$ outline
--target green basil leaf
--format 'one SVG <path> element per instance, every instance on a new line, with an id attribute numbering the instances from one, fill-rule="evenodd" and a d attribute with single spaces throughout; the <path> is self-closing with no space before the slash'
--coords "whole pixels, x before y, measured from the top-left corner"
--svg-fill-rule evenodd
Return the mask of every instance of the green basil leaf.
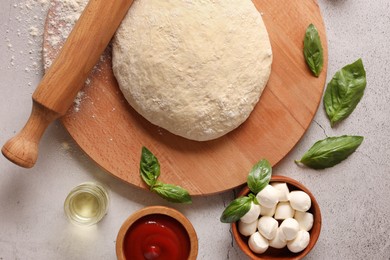
<path id="1" fill-rule="evenodd" d="M 358 59 L 357 61 L 344 67 L 333 76 L 332 80 L 328 84 L 324 96 L 324 106 L 332 127 L 338 122 L 348 117 L 353 111 L 363 96 L 366 85 L 366 73 L 361 59 Z"/>
<path id="2" fill-rule="evenodd" d="M 140 174 L 143 180 L 149 187 L 153 187 L 155 185 L 160 174 L 160 165 L 157 158 L 153 155 L 151 151 L 149 151 L 146 147 L 142 147 L 141 159 L 140 164 Z"/>
<path id="3" fill-rule="evenodd" d="M 313 24 L 310 24 L 307 29 L 305 34 L 304 41 L 304 46 L 303 51 L 306 62 L 308 66 L 312 72 L 316 77 L 318 77 L 323 67 L 323 50 L 321 42 L 320 37 L 316 28 Z"/>
<path id="4" fill-rule="evenodd" d="M 254 200 L 252 198 L 245 196 L 244 197 L 240 197 L 232 201 L 226 208 L 223 212 L 220 218 L 220 221 L 224 223 L 232 223 L 237 221 L 249 211 L 251 206 L 251 202 Z"/>
<path id="5" fill-rule="evenodd" d="M 186 204 L 192 203 L 191 197 L 188 192 L 188 191 L 181 187 L 170 184 L 167 184 L 159 182 L 154 186 L 152 187 L 152 191 L 156 192 L 158 195 L 170 202 L 177 203 L 188 203 Z"/>
<path id="6" fill-rule="evenodd" d="M 316 169 L 322 169 L 326 168 L 331 167 L 339 163 L 345 159 L 350 155 L 359 147 L 362 142 L 364 138 L 361 136 L 351 136 L 343 135 L 345 136 L 333 137 L 329 137 L 323 140 L 317 141 L 303 156 L 300 160 L 294 161 L 297 163 L 301 163 L 311 168 Z"/>
<path id="7" fill-rule="evenodd" d="M 272 168 L 269 162 L 265 159 L 263 159 L 253 166 L 247 178 L 247 183 L 249 188 L 252 192 L 256 194 L 266 187 L 268 184 L 271 178 L 272 172 Z"/>
<path id="8" fill-rule="evenodd" d="M 256 197 L 253 193 L 251 193 L 247 196 L 250 198 L 251 198 L 251 200 L 255 203 L 253 204 L 260 205 Z"/>

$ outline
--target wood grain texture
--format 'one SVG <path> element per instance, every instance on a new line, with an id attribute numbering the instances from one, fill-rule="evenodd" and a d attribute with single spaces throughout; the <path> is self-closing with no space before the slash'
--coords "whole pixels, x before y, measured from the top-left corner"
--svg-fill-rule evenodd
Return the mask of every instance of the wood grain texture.
<path id="1" fill-rule="evenodd" d="M 139 164 L 142 146 L 148 147 L 158 158 L 162 167 L 160 179 L 165 182 L 183 186 L 193 195 L 205 195 L 221 192 L 243 184 L 252 165 L 262 158 L 266 158 L 275 166 L 296 144 L 309 126 L 318 108 L 325 84 L 327 65 L 327 47 L 325 29 L 317 2 L 313 0 L 295 1 L 283 0 L 275 1 L 253 0 L 262 15 L 270 36 L 274 58 L 270 79 L 259 102 L 246 122 L 235 130 L 216 140 L 204 142 L 191 141 L 174 135 L 150 123 L 134 111 L 127 103 L 120 91 L 111 69 L 111 53 L 109 49 L 95 68 L 83 90 L 80 107 L 70 109 L 62 119 L 63 124 L 80 147 L 99 165 L 108 172 L 122 180 L 136 186 L 145 188 L 139 175 Z M 303 40 L 306 28 L 310 23 L 314 23 L 319 30 L 324 50 L 324 68 L 319 78 L 312 76 L 304 61 L 303 52 Z M 47 30 L 55 30 L 55 22 L 51 21 L 48 15 L 44 46 L 50 56 L 56 53 L 47 40 Z"/>

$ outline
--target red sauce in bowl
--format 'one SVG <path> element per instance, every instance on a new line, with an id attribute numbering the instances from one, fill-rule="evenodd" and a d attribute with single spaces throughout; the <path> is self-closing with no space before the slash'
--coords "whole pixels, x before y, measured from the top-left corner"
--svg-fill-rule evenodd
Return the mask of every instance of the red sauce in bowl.
<path id="1" fill-rule="evenodd" d="M 152 215 L 147 215 L 134 222 L 126 233 L 123 246 L 124 252 L 126 259 L 137 260 L 150 260 L 154 259 L 163 260 L 183 260 L 188 258 L 190 250 L 190 242 L 189 237 L 185 229 L 180 222 L 168 216 L 159 214 L 150 214 Z"/>

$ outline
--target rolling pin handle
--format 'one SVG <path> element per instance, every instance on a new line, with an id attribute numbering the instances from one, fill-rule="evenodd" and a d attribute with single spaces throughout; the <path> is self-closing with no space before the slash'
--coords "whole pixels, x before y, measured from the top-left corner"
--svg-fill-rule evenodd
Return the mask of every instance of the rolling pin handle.
<path id="1" fill-rule="evenodd" d="M 20 166 L 27 168 L 33 167 L 38 157 L 38 148 L 39 142 L 45 130 L 52 121 L 65 114 L 71 105 L 77 93 L 83 85 L 88 75 L 91 70 L 99 60 L 100 56 L 112 38 L 116 30 L 133 2 L 133 0 L 110 1 L 100 0 L 90 0 L 77 22 L 57 57 L 44 76 L 41 82 L 33 95 L 33 107 L 29 120 L 21 131 L 4 145 L 2 149 L 3 155 L 11 161 Z"/>
<path id="2" fill-rule="evenodd" d="M 41 138 L 44 132 L 50 123 L 56 119 L 61 115 L 48 109 L 36 102 L 34 100 L 31 114 L 27 122 L 21 131 L 15 136 L 5 143 L 2 149 L 2 154 L 8 159 L 12 162 L 20 166 L 25 168 L 29 168 L 33 167 L 37 159 L 38 155 L 38 146 Z"/>

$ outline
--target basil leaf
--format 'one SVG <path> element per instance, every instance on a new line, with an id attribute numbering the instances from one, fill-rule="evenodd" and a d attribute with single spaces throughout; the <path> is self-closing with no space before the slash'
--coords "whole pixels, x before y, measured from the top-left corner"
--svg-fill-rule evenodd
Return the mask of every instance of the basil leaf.
<path id="1" fill-rule="evenodd" d="M 320 37 L 316 28 L 313 24 L 310 24 L 307 29 L 305 34 L 304 41 L 304 46 L 303 51 L 306 62 L 313 74 L 317 77 L 318 77 L 323 67 L 323 50 L 321 42 Z"/>
<path id="2" fill-rule="evenodd" d="M 245 196 L 244 197 L 240 197 L 232 201 L 226 208 L 223 212 L 220 218 L 220 221 L 224 223 L 232 223 L 237 221 L 249 211 L 251 206 L 251 202 L 254 200 L 252 198 Z"/>
<path id="3" fill-rule="evenodd" d="M 339 163 L 345 159 L 350 155 L 359 147 L 362 142 L 364 138 L 361 136 L 345 136 L 333 137 L 329 137 L 323 140 L 318 141 L 305 153 L 301 159 L 294 162 L 301 163 L 311 168 L 316 169 L 322 169 L 326 168 L 331 167 Z"/>
<path id="4" fill-rule="evenodd" d="M 168 201 L 175 203 L 188 203 L 186 204 L 192 203 L 192 201 L 188 191 L 183 188 L 182 187 L 163 183 L 159 182 L 154 186 L 152 187 L 152 191 L 156 192 L 159 196 L 167 200 Z"/>
<path id="5" fill-rule="evenodd" d="M 249 188 L 252 192 L 256 194 L 266 187 L 268 184 L 271 178 L 272 172 L 272 168 L 270 164 L 267 160 L 263 159 L 253 166 L 247 178 L 247 183 Z"/>
<path id="6" fill-rule="evenodd" d="M 353 111 L 363 96 L 366 85 L 366 73 L 361 59 L 358 59 L 357 61 L 344 67 L 333 76 L 332 80 L 328 84 L 323 99 L 326 112 L 331 123 L 331 126 L 349 116 Z"/>
<path id="7" fill-rule="evenodd" d="M 140 174 L 143 180 L 149 187 L 153 187 L 155 185 L 160 174 L 160 165 L 157 158 L 145 147 L 142 147 L 140 166 Z"/>
<path id="8" fill-rule="evenodd" d="M 247 196 L 250 198 L 252 199 L 250 200 L 252 200 L 254 204 L 259 205 L 260 205 L 256 197 L 253 193 L 251 193 Z"/>

